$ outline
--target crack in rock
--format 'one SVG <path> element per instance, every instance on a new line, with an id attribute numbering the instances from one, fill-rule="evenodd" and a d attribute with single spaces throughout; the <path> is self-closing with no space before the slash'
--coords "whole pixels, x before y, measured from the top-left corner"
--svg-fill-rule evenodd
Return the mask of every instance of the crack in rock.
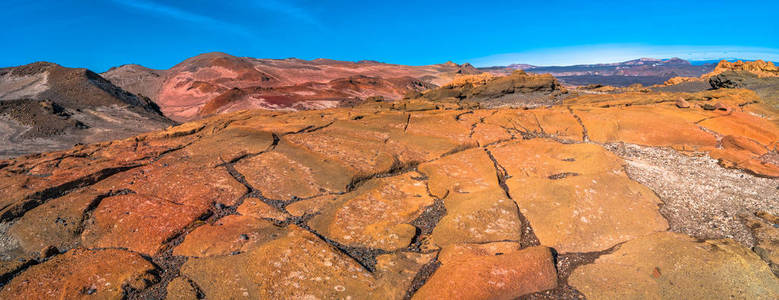
<path id="1" fill-rule="evenodd" d="M 584 125 L 582 120 L 578 115 L 574 113 L 573 109 L 569 106 L 567 108 L 571 114 L 577 121 L 581 127 L 582 129 L 582 138 L 584 142 L 590 142 L 587 129 Z"/>
<path id="2" fill-rule="evenodd" d="M 506 197 L 514 202 L 517 214 L 520 221 L 520 230 L 521 234 L 520 241 L 520 247 L 524 248 L 541 245 L 539 241 L 526 217 L 522 214 L 516 201 L 512 198 L 508 187 L 506 181 L 510 176 L 504 167 L 500 165 L 497 160 L 489 150 L 485 147 L 485 151 L 493 163 L 498 181 L 499 185 L 503 190 Z"/>

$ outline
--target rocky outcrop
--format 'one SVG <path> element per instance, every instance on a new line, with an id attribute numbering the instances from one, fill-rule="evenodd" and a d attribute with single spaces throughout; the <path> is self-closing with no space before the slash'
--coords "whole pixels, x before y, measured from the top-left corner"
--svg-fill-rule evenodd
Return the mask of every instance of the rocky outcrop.
<path id="1" fill-rule="evenodd" d="M 692 93 L 652 93 L 592 94 L 564 99 L 560 105 L 513 109 L 477 109 L 465 103 L 416 99 L 364 102 L 354 107 L 290 112 L 259 110 L 224 113 L 133 138 L 79 146 L 72 149 L 0 161 L 0 298 L 76 298 L 94 295 L 106 298 L 353 298 L 410 299 L 451 298 L 466 299 L 565 298 L 693 298 L 697 296 L 772 299 L 777 294 L 775 217 L 779 206 L 777 151 L 779 113 L 748 89 L 723 89 Z M 501 81 L 503 87 L 520 90 L 514 78 Z"/>
<path id="2" fill-rule="evenodd" d="M 769 61 L 767 62 L 762 60 L 750 61 L 743 61 L 739 60 L 735 62 L 730 62 L 723 60 L 718 63 L 715 69 L 711 72 L 703 75 L 702 78 L 708 78 L 730 71 L 737 71 L 735 72 L 744 71 L 757 75 L 759 77 L 779 77 L 779 68 Z"/>
<path id="3" fill-rule="evenodd" d="M 667 86 L 692 82 L 709 80 L 713 88 L 729 88 L 744 87 L 744 85 L 736 81 L 743 81 L 744 79 L 730 77 L 757 77 L 761 78 L 768 77 L 779 77 L 779 69 L 773 63 L 760 60 L 752 61 L 743 61 L 739 60 L 735 62 L 730 62 L 723 60 L 717 64 L 714 70 L 698 77 L 687 77 L 679 76 L 671 78 L 663 84 Z"/>
<path id="4" fill-rule="evenodd" d="M 663 84 L 667 86 L 680 84 L 690 82 L 701 80 L 700 78 L 694 77 L 684 77 L 676 76 L 678 77 L 673 77 L 665 81 Z"/>
<path id="5" fill-rule="evenodd" d="M 712 88 L 716 89 L 725 88 L 741 88 L 753 90 L 768 104 L 775 108 L 779 108 L 779 77 L 761 77 L 757 74 L 747 71 L 726 71 L 709 78 L 708 81 Z"/>
<path id="6" fill-rule="evenodd" d="M 421 97 L 434 101 L 449 101 L 477 103 L 483 107 L 502 107 L 506 106 L 517 107 L 533 107 L 556 104 L 568 93 L 552 75 L 541 75 L 529 74 L 519 70 L 507 76 L 475 75 L 457 77 L 451 82 L 437 89 L 426 91 Z"/>

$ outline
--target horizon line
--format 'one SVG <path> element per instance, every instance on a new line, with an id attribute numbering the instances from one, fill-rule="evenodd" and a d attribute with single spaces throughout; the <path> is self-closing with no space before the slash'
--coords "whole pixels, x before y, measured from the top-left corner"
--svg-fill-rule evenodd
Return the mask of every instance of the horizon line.
<path id="1" fill-rule="evenodd" d="M 476 68 L 481 68 L 504 67 L 512 65 L 529 65 L 535 67 L 565 67 L 585 65 L 593 65 L 614 64 L 643 59 L 667 60 L 674 59 L 679 59 L 694 63 L 702 62 L 739 61 L 752 61 L 761 60 L 779 65 L 779 50 L 777 50 L 777 57 L 772 59 L 760 57 L 748 56 L 744 57 L 740 56 L 718 57 L 691 59 L 675 56 L 637 56 L 616 58 L 613 60 L 599 60 L 596 62 L 548 64 L 535 64 L 522 61 L 517 61 L 500 64 L 484 64 L 476 62 L 464 61 L 457 63 L 459 65 L 470 64 Z M 69 68 L 85 68 L 97 73 L 103 73 L 112 69 L 128 65 L 136 65 L 155 70 L 167 70 L 184 61 L 190 58 L 211 53 L 222 53 L 240 58 L 279 60 L 297 59 L 305 61 L 328 60 L 357 63 L 362 62 L 375 62 L 383 64 L 398 65 L 417 67 L 444 64 L 455 60 L 448 60 L 444 62 L 430 64 L 405 64 L 392 62 L 388 62 L 375 59 L 343 60 L 332 59 L 321 57 L 309 59 L 293 57 L 277 58 L 265 58 L 246 56 L 237 56 L 227 53 L 219 51 L 210 51 L 201 53 L 184 59 L 173 64 L 167 68 L 157 68 L 134 62 L 118 64 L 99 71 L 93 70 L 88 67 L 66 65 L 55 61 L 41 60 L 36 60 L 23 64 L 8 66 L 0 66 L 0 68 L 5 68 L 16 67 L 41 62 L 52 63 Z M 508 55 L 517 55 L 521 53 L 510 53 L 508 54 L 499 54 L 485 57 L 492 57 Z M 478 61 L 483 58 L 473 60 Z"/>

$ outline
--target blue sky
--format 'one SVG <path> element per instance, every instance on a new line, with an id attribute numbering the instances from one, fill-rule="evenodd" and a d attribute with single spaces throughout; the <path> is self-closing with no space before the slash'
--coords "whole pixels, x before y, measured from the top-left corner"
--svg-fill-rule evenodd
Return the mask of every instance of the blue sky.
<path id="1" fill-rule="evenodd" d="M 136 63 L 155 68 L 169 68 L 184 59 L 204 52 L 219 51 L 241 56 L 268 58 L 327 58 L 352 61 L 368 59 L 392 63 L 416 65 L 440 63 L 450 60 L 460 63 L 469 62 L 482 66 L 527 63 L 539 65 L 563 65 L 581 63 L 611 62 L 641 57 L 680 57 L 693 60 L 735 58 L 779 60 L 779 26 L 775 16 L 779 10 L 779 1 L 582 1 L 413 1 L 241 0 L 206 1 L 202 0 L 176 1 L 150 0 L 55 1 L 1 0 L 0 5 L 0 33 L 0 66 L 10 66 L 45 60 L 71 67 L 86 67 L 98 71 L 126 63 Z"/>

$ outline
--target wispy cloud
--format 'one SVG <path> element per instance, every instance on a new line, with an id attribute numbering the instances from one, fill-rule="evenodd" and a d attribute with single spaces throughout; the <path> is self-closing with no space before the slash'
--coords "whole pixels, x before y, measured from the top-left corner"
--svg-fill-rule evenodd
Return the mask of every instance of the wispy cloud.
<path id="1" fill-rule="evenodd" d="M 282 14 L 307 24 L 322 28 L 323 27 L 319 20 L 313 16 L 310 12 L 302 7 L 288 1 L 268 0 L 259 0 L 261 1 L 252 0 L 252 3 L 258 8 L 277 13 Z"/>
<path id="2" fill-rule="evenodd" d="M 687 46 L 681 45 L 667 46 L 609 44 L 607 45 L 594 45 L 543 49 L 539 49 L 521 52 L 500 54 L 471 59 L 471 63 L 477 66 L 487 66 L 506 65 L 514 63 L 522 63 L 542 66 L 547 65 L 568 65 L 583 64 L 606 63 L 629 60 L 643 57 L 660 58 L 667 58 L 676 57 L 688 60 L 744 59 L 751 60 L 759 59 L 775 61 L 779 61 L 779 49 L 771 48 L 732 46 Z"/>
<path id="3" fill-rule="evenodd" d="M 223 21 L 207 16 L 183 10 L 179 8 L 150 1 L 144 0 L 110 0 L 116 3 L 124 6 L 147 11 L 153 13 L 170 17 L 183 21 L 205 25 L 212 27 L 218 27 L 243 35 L 251 35 L 249 31 L 244 27 L 238 24 Z"/>

